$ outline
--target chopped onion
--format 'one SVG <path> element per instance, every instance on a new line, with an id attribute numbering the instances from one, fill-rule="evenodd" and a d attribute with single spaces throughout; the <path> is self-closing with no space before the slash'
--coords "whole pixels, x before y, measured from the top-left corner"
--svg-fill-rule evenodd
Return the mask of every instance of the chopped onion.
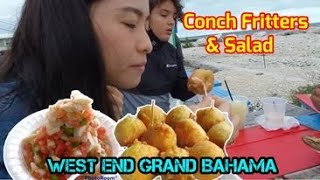
<path id="1" fill-rule="evenodd" d="M 81 137 L 84 133 L 87 127 L 88 126 L 83 126 L 79 128 L 76 128 L 74 132 L 75 137 Z"/>

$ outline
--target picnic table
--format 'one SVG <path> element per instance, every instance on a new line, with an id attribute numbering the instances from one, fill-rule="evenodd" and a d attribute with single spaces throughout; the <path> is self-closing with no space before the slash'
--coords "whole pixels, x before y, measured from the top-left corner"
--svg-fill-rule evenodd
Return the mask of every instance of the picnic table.
<path id="1" fill-rule="evenodd" d="M 288 179 L 286 178 L 293 179 L 306 179 L 304 178 L 313 179 L 320 179 L 320 153 L 317 155 L 319 164 L 314 167 L 304 169 L 296 172 L 283 175 L 279 177 L 275 177 L 278 179 L 278 178 L 283 179 L 281 178 Z M 315 112 L 290 104 L 287 104 L 286 109 L 286 116 L 296 116 L 312 114 Z M 252 112 L 247 115 L 247 120 L 245 124 L 245 128 L 252 128 L 257 126 L 258 125 L 256 121 L 255 122 L 255 118 L 263 114 L 263 110 L 259 110 L 261 111 Z M 288 152 L 293 151 L 295 151 L 295 149 L 289 149 Z"/>

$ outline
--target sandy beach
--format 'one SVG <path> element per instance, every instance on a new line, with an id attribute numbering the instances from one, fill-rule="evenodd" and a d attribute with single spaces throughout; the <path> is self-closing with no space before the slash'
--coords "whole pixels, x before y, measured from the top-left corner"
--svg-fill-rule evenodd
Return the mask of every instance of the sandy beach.
<path id="1" fill-rule="evenodd" d="M 265 55 L 266 67 L 264 65 L 263 56 L 259 55 L 241 55 L 235 54 L 229 55 L 227 54 L 211 55 L 205 52 L 205 47 L 201 46 L 183 49 L 185 65 L 192 68 L 199 68 L 210 69 L 215 72 L 215 78 L 221 81 L 226 79 L 233 94 L 248 96 L 253 103 L 259 99 L 268 96 L 276 96 L 285 98 L 290 100 L 290 91 L 295 90 L 300 86 L 316 84 L 320 84 L 320 27 L 315 27 L 303 32 L 302 31 L 280 32 L 275 35 L 275 53 L 270 55 Z M 262 35 L 265 33 L 257 33 L 255 38 L 266 39 L 266 35 Z M 222 88 L 226 89 L 225 84 Z M 243 38 L 243 35 L 237 38 Z M 219 45 L 223 46 L 223 42 Z"/>

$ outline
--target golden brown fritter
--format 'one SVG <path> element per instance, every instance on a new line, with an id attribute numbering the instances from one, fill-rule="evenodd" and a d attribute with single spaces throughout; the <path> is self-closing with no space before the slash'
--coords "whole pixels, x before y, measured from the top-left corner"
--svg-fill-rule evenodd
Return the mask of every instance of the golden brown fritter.
<path id="1" fill-rule="evenodd" d="M 214 107 L 209 107 L 207 108 L 201 109 L 196 112 L 196 120 L 206 132 L 214 125 L 220 122 L 224 121 L 224 117 L 221 111 Z"/>
<path id="2" fill-rule="evenodd" d="M 142 135 L 141 140 L 142 141 L 144 141 L 150 145 L 151 145 L 157 148 L 162 152 L 171 150 L 172 149 L 177 146 L 177 137 L 173 129 L 168 125 L 164 123 L 162 124 L 158 124 L 152 127 L 151 127 Z"/>
<path id="3" fill-rule="evenodd" d="M 194 180 L 196 179 L 193 174 L 165 174 L 167 175 L 163 175 L 160 177 L 164 180 Z"/>
<path id="4" fill-rule="evenodd" d="M 177 135 L 178 145 L 180 147 L 190 147 L 194 145 L 195 143 L 206 140 L 209 140 L 208 136 L 207 136 L 205 131 L 201 128 L 201 126 L 191 119 L 185 119 L 176 123 L 175 127 L 174 129 Z"/>
<path id="5" fill-rule="evenodd" d="M 134 141 L 136 139 L 140 138 L 140 137 L 147 129 L 144 123 L 140 120 L 132 116 L 129 115 L 119 122 L 118 123 L 115 129 L 115 131 L 114 133 L 116 138 L 121 146 L 127 146 L 131 145 Z"/>
<path id="6" fill-rule="evenodd" d="M 176 147 L 174 148 L 164 152 L 161 152 L 160 155 L 162 158 L 169 157 L 189 157 L 189 153 L 186 149 L 178 147 Z"/>
<path id="7" fill-rule="evenodd" d="M 213 158 L 221 157 L 221 158 L 225 157 L 224 151 L 218 146 L 215 144 L 209 141 L 203 141 L 197 143 L 192 147 L 189 149 L 189 153 L 190 157 L 194 157 L 198 159 L 199 163 L 201 157 L 209 157 L 215 159 Z M 195 175 L 196 178 L 202 180 L 211 180 L 218 177 L 221 174 L 200 174 L 199 170 Z"/>
<path id="8" fill-rule="evenodd" d="M 188 151 L 182 148 L 176 147 L 173 149 L 165 152 L 161 152 L 160 155 L 162 158 L 171 157 L 171 158 L 176 157 L 189 157 L 189 155 Z M 196 178 L 191 174 L 173 174 L 167 173 L 169 174 L 162 175 L 162 179 L 167 180 L 193 180 Z"/>
<path id="9" fill-rule="evenodd" d="M 214 83 L 214 75 L 212 71 L 210 70 L 200 69 L 196 69 L 198 70 L 194 70 L 192 74 L 188 80 L 187 86 L 189 90 L 190 91 L 196 94 L 201 94 L 201 95 L 205 94 L 204 87 L 203 85 L 205 85 L 205 90 L 206 88 L 207 93 L 211 91 L 213 87 Z"/>
<path id="10" fill-rule="evenodd" d="M 164 122 L 165 122 L 166 116 L 165 112 L 158 106 L 154 105 L 153 107 L 154 107 L 153 111 L 154 115 L 153 118 L 153 122 L 152 119 L 152 107 L 151 105 L 147 105 L 141 108 L 140 109 L 138 113 L 138 118 L 145 124 L 147 128 L 151 127 L 152 125 L 161 124 Z"/>
<path id="11" fill-rule="evenodd" d="M 159 150 L 156 148 L 152 146 L 146 144 L 140 143 L 142 142 L 135 141 L 133 145 L 126 149 L 121 156 L 124 157 L 130 157 L 134 158 L 136 162 L 136 167 L 137 165 L 139 160 L 144 157 L 157 157 L 159 154 Z M 143 174 L 139 171 L 137 167 L 134 173 L 130 174 L 121 174 L 122 179 L 125 180 L 152 180 L 155 176 L 156 175 L 150 174 Z"/>
<path id="12" fill-rule="evenodd" d="M 232 128 L 231 123 L 230 125 L 227 121 L 223 121 L 211 127 L 207 134 L 209 136 L 209 140 L 214 143 L 218 145 L 219 147 L 223 149 L 226 141 L 227 141 L 230 136 L 232 132 Z"/>
<path id="13" fill-rule="evenodd" d="M 178 106 L 170 110 L 166 118 L 166 120 L 165 122 L 170 125 L 170 126 L 174 128 L 176 122 L 178 122 L 178 121 L 190 118 L 193 118 L 194 116 L 193 112 L 187 107 L 183 105 L 179 106 Z"/>

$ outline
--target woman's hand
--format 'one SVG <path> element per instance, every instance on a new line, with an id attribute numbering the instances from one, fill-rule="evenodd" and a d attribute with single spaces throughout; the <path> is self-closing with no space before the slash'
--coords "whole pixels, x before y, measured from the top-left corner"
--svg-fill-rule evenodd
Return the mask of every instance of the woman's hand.
<path id="1" fill-rule="evenodd" d="M 189 110 L 190 108 L 195 114 L 196 110 L 197 110 L 201 108 L 210 107 L 212 102 L 213 104 L 214 102 L 214 98 L 213 100 L 212 96 L 208 95 L 209 96 L 203 96 L 203 97 L 202 101 L 197 104 L 189 106 Z"/>
<path id="2" fill-rule="evenodd" d="M 115 116 L 117 118 L 116 120 L 121 118 L 122 113 L 123 109 L 123 94 L 116 88 L 112 86 L 107 86 L 107 90 L 109 94 L 110 96 L 111 94 L 112 105 Z"/>
<path id="3" fill-rule="evenodd" d="M 230 106 L 228 102 L 217 96 L 212 96 L 212 98 L 215 102 L 215 105 L 214 106 L 223 112 L 228 112 L 230 115 Z"/>
<path id="4" fill-rule="evenodd" d="M 316 108 L 316 109 L 320 111 L 320 85 L 317 86 L 316 85 L 311 96 L 311 100 Z"/>
<path id="5" fill-rule="evenodd" d="M 212 102 L 213 104 L 213 106 L 217 108 L 223 112 L 227 112 L 230 113 L 230 107 L 229 103 L 224 100 L 221 98 L 217 96 L 213 96 L 209 95 L 207 96 L 203 96 L 203 98 L 201 102 L 197 104 L 188 107 L 194 112 L 196 112 L 196 110 L 201 108 L 210 107 Z"/>

